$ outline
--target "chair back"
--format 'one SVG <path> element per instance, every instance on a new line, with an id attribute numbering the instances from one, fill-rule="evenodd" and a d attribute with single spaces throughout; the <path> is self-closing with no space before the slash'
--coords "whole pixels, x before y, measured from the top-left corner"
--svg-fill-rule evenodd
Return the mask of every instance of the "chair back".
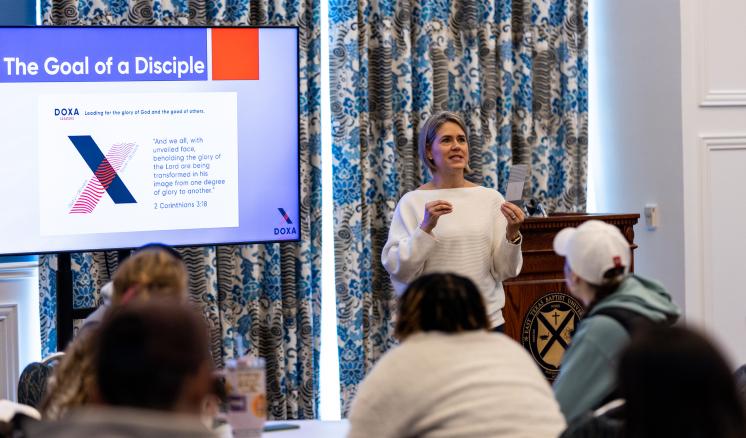
<path id="1" fill-rule="evenodd" d="M 621 438 L 623 435 L 623 426 L 624 404 L 622 400 L 615 400 L 592 412 L 590 411 L 571 422 L 563 433 L 559 438 Z"/>
<path id="2" fill-rule="evenodd" d="M 53 373 L 54 367 L 65 353 L 56 353 L 46 358 L 40 362 L 33 362 L 26 366 L 20 376 L 19 380 L 17 398 L 18 402 L 36 408 L 38 408 L 45 394 L 48 380 Z"/>

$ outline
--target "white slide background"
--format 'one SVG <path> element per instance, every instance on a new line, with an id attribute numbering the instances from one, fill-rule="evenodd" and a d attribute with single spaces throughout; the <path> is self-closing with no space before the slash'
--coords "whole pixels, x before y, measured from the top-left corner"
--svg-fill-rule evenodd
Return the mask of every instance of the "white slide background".
<path id="1" fill-rule="evenodd" d="M 38 109 L 39 133 L 39 218 L 41 235 L 60 235 L 180 229 L 238 227 L 238 190 L 237 97 L 233 92 L 200 92 L 196 93 L 172 93 L 45 95 L 39 96 Z M 72 206 L 93 174 L 68 137 L 72 135 L 90 135 L 105 155 L 116 145 L 131 145 L 132 149 L 118 173 L 137 203 L 115 204 L 106 192 L 91 213 L 70 213 Z M 78 111 L 73 115 L 56 114 L 55 109 Z M 193 189 L 210 193 L 189 193 Z"/>

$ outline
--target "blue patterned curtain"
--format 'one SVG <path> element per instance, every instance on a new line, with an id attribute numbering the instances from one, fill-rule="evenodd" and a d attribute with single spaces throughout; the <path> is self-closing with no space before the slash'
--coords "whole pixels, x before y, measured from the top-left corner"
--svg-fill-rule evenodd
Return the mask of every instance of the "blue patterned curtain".
<path id="1" fill-rule="evenodd" d="M 585 211 L 587 136 L 587 0 L 330 0 L 331 33 L 331 100 L 333 134 L 336 274 L 343 411 L 347 410 L 358 384 L 372 364 L 392 345 L 392 316 L 395 304 L 389 279 L 380 262 L 380 254 L 387 237 L 389 222 L 398 199 L 428 178 L 427 170 L 420 165 L 416 144 L 418 129 L 429 115 L 444 108 L 463 114 L 470 134 L 471 181 L 504 191 L 510 165 L 517 162 L 530 164 L 531 186 L 524 195 L 539 198 L 550 211 Z"/>
<path id="2" fill-rule="evenodd" d="M 179 250 L 189 267 L 191 298 L 203 308 L 211 330 L 213 356 L 218 367 L 237 353 L 236 338 L 241 338 L 250 352 L 267 360 L 269 414 L 272 419 L 299 418 L 316 418 L 319 396 L 320 281 L 321 264 L 320 123 L 319 119 L 320 95 L 319 0 L 169 0 L 42 0 L 43 23 L 47 25 L 86 25 L 90 24 L 137 25 L 299 25 L 300 43 L 300 128 L 302 241 L 298 243 L 192 248 Z M 101 287 L 116 269 L 116 255 L 107 253 L 73 254 L 74 307 L 87 307 L 96 304 Z M 40 261 L 41 317 L 44 355 L 56 350 L 55 303 L 56 257 L 44 256 Z"/>

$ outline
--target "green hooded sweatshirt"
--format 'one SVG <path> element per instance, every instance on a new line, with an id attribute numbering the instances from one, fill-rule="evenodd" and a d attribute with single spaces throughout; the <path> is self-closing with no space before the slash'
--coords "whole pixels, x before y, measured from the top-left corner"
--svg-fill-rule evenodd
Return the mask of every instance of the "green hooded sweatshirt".
<path id="1" fill-rule="evenodd" d="M 671 300 L 670 296 L 659 283 L 630 274 L 620 285 L 616 291 L 600 301 L 580 323 L 569 347 L 563 356 L 558 377 L 554 383 L 554 392 L 568 423 L 587 411 L 597 408 L 601 402 L 613 392 L 616 387 L 616 369 L 621 352 L 630 340 L 630 335 L 622 325 L 610 316 L 595 314 L 603 308 L 622 308 L 639 314 L 656 323 L 665 324 L 672 324 L 679 318 L 680 310 Z"/>

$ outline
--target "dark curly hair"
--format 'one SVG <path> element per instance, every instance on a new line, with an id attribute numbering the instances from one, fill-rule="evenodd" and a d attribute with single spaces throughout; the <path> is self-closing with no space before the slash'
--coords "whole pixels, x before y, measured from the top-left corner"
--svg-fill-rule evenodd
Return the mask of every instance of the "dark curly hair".
<path id="1" fill-rule="evenodd" d="M 482 296 L 474 283 L 467 278 L 455 274 L 445 273 L 434 273 L 422 276 L 411 283 L 400 298 L 397 319 L 395 327 L 395 335 L 402 340 L 409 336 L 418 332 L 438 331 L 449 333 L 477 330 L 490 330 L 490 323 Z"/>

